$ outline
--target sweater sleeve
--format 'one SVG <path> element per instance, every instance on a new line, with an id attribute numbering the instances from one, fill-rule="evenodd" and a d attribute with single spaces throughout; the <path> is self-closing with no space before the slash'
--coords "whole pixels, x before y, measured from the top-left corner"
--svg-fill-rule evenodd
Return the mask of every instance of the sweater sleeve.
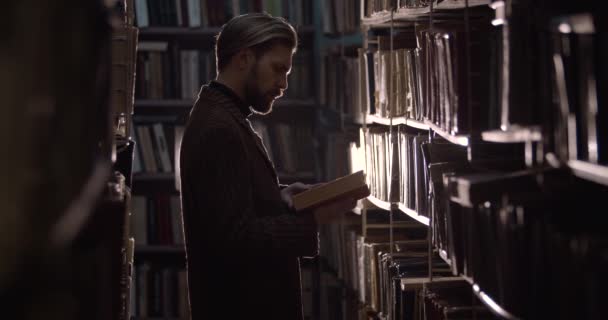
<path id="1" fill-rule="evenodd" d="M 317 254 L 318 243 L 317 228 L 315 221 L 311 214 L 296 215 L 288 210 L 286 206 L 280 206 L 276 208 L 277 212 L 269 213 L 254 212 L 253 193 L 245 146 L 237 133 L 230 128 L 207 131 L 201 138 L 201 150 L 206 150 L 200 158 L 198 165 L 200 176 L 205 181 L 198 181 L 204 188 L 199 194 L 204 217 L 201 221 L 209 225 L 204 229 L 210 231 L 215 239 L 221 239 L 225 246 L 262 254 L 277 254 L 295 256 L 312 256 Z"/>

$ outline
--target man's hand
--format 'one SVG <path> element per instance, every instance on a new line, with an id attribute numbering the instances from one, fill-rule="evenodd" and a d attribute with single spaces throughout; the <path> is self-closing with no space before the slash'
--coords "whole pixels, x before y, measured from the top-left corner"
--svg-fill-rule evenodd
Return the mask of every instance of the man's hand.
<path id="1" fill-rule="evenodd" d="M 319 224 L 326 224 L 330 223 L 339 219 L 346 213 L 350 211 L 357 206 L 357 200 L 352 198 L 347 198 L 339 201 L 329 203 L 326 205 L 317 208 L 313 210 L 313 214 L 318 225 Z"/>
<path id="2" fill-rule="evenodd" d="M 287 204 L 289 208 L 293 208 L 293 201 L 292 199 L 293 195 L 300 193 L 309 189 L 315 186 L 317 185 L 315 185 L 305 184 L 300 182 L 296 182 L 288 186 L 281 190 L 280 195 L 281 193 L 281 199 Z"/>

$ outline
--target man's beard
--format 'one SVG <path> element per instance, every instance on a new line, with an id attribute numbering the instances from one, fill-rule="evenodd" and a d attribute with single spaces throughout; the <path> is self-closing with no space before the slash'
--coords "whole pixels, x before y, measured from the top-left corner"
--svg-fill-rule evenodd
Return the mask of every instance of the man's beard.
<path id="1" fill-rule="evenodd" d="M 252 69 L 250 73 L 247 77 L 245 84 L 245 95 L 246 103 L 251 104 L 251 110 L 255 113 L 264 115 L 269 114 L 272 110 L 274 98 L 281 95 L 280 91 L 276 92 L 270 91 L 264 92 L 259 88 L 258 83 L 259 79 L 257 70 L 258 66 L 257 63 Z"/>

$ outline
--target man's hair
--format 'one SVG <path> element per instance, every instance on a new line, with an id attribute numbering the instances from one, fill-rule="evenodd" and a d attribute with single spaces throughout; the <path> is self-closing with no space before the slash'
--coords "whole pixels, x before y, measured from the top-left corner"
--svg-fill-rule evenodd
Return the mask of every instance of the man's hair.
<path id="1" fill-rule="evenodd" d="M 289 47 L 295 52 L 298 44 L 297 34 L 292 25 L 287 22 L 284 18 L 278 17 L 274 17 L 266 13 L 250 13 L 248 14 L 240 15 L 233 18 L 224 25 L 216 38 L 216 43 L 215 48 L 217 68 L 218 72 L 222 71 L 226 65 L 228 65 L 233 56 L 243 49 L 251 48 L 254 52 L 258 58 L 275 45 L 279 44 Z"/>

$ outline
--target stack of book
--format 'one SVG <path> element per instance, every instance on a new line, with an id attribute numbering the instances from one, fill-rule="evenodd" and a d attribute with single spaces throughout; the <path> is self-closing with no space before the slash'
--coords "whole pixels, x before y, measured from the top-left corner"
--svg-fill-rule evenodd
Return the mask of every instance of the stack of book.
<path id="1" fill-rule="evenodd" d="M 141 41 L 139 45 L 138 60 L 138 75 L 136 85 L 136 99 L 175 99 L 194 100 L 198 95 L 201 85 L 216 77 L 214 52 L 179 48 L 177 44 L 160 41 Z"/>
<path id="2" fill-rule="evenodd" d="M 162 123 L 155 123 L 153 124 L 139 124 L 135 126 L 134 135 L 136 143 L 136 152 L 134 158 L 133 172 L 136 173 L 171 173 L 175 172 L 177 155 L 178 150 L 176 148 L 179 144 L 180 135 L 175 133 L 182 131 L 181 127 L 170 126 Z"/>
<path id="3" fill-rule="evenodd" d="M 323 32 L 327 34 L 349 33 L 359 31 L 360 19 L 360 6 L 358 2 L 345 0 L 329 0 L 325 1 L 322 1 Z"/>

